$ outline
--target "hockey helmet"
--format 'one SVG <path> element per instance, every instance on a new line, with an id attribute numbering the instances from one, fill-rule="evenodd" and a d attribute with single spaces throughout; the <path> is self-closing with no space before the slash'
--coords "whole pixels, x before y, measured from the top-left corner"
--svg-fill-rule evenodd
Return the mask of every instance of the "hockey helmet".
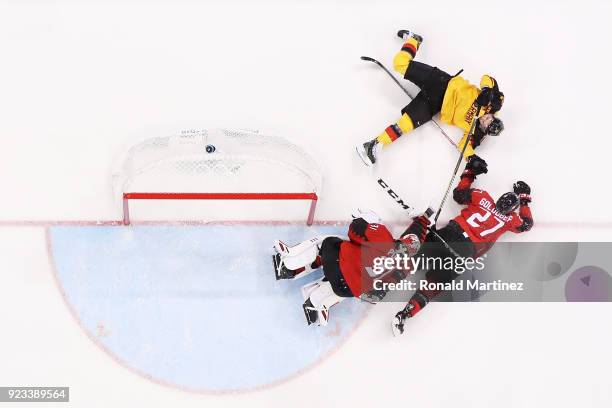
<path id="1" fill-rule="evenodd" d="M 507 192 L 502 195 L 496 202 L 495 206 L 496 210 L 505 215 L 509 214 L 518 208 L 519 204 L 519 199 L 517 195 L 513 192 Z"/>

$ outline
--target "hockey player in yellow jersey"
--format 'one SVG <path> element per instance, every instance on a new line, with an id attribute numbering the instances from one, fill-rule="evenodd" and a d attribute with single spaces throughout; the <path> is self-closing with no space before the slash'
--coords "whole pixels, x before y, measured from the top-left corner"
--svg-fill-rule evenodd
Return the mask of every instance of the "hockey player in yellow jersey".
<path id="1" fill-rule="evenodd" d="M 402 115 L 398 122 L 389 126 L 379 136 L 372 140 L 357 146 L 357 152 L 366 165 L 370 166 L 374 164 L 382 148 L 427 122 L 439 113 L 442 122 L 457 126 L 465 131 L 457 149 L 462 150 L 474 119 L 479 121 L 474 129 L 474 133 L 464 153 L 466 158 L 474 154 L 474 150 L 486 135 L 499 135 L 503 129 L 503 122 L 495 115 L 503 106 L 504 97 L 495 79 L 488 75 L 483 75 L 480 84 L 480 89 L 459 75 L 452 76 L 438 68 L 413 60 L 423 40 L 420 35 L 402 29 L 397 34 L 405 41 L 401 49 L 396 55 L 393 62 L 394 69 L 421 89 L 414 99 L 402 110 Z M 479 117 L 475 118 L 479 106 L 481 107 Z"/>

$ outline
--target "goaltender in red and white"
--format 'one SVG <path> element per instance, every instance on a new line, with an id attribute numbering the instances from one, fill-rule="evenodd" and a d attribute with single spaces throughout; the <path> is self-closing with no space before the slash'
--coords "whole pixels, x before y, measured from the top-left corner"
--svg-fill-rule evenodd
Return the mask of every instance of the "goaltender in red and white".
<path id="1" fill-rule="evenodd" d="M 398 254 L 413 256 L 418 252 L 421 243 L 425 238 L 429 221 L 425 215 L 413 218 L 412 223 L 399 239 L 395 239 L 380 219 L 374 212 L 358 210 L 348 229 L 348 240 L 335 236 L 318 236 L 291 247 L 280 241 L 275 241 L 274 246 L 276 253 L 273 257 L 276 276 L 277 280 L 284 279 L 299 279 L 323 267 L 323 276 L 317 280 L 304 285 L 301 289 L 304 300 L 303 308 L 308 324 L 328 325 L 329 317 L 329 309 L 346 298 L 357 297 L 371 301 L 379 301 L 386 295 L 384 291 L 375 289 L 374 281 L 396 283 L 406 278 L 406 271 L 394 270 L 376 274 L 374 266 L 375 258 L 392 257 Z"/>

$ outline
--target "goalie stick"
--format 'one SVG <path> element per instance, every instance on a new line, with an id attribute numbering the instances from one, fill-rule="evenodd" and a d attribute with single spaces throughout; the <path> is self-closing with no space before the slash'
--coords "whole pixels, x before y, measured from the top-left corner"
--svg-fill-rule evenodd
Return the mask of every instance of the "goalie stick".
<path id="1" fill-rule="evenodd" d="M 389 76 L 404 92 L 409 98 L 414 99 L 414 98 L 410 93 L 397 79 L 382 63 L 375 59 L 371 57 L 365 56 L 360 56 L 361 60 L 375 63 L 377 65 L 385 71 Z M 450 143 L 456 148 L 459 149 L 458 145 L 454 142 L 435 119 L 430 120 L 438 129 L 441 133 L 447 140 Z"/>

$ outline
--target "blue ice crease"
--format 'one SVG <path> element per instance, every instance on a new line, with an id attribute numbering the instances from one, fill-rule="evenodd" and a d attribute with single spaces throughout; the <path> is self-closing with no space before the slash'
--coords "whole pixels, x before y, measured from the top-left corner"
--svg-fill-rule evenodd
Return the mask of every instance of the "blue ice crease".
<path id="1" fill-rule="evenodd" d="M 280 238 L 291 245 L 315 235 L 345 233 L 345 227 L 320 226 L 307 228 L 302 226 L 218 226 L 64 227 L 51 228 L 52 252 L 61 286 L 84 327 L 109 350 L 132 367 L 159 380 L 187 388 L 217 391 L 237 390 L 263 386 L 286 378 L 315 363 L 346 338 L 366 311 L 367 305 L 352 298 L 334 306 L 329 327 L 307 327 L 301 307 L 300 286 L 312 280 L 314 276 L 295 281 L 275 281 L 272 267 L 271 248 L 274 238 Z"/>

